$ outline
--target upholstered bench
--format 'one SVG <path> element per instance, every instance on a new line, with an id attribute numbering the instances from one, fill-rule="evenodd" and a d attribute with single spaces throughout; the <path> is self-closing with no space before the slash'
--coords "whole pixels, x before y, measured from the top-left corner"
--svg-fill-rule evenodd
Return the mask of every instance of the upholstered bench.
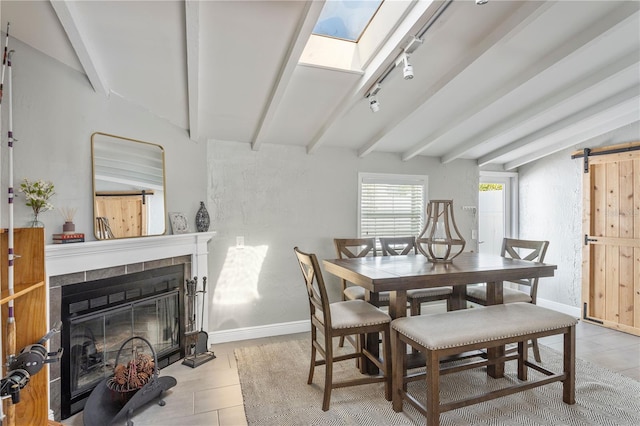
<path id="1" fill-rule="evenodd" d="M 427 426 L 438 426 L 440 413 L 559 381 L 563 383 L 563 401 L 568 404 L 575 404 L 575 326 L 579 320 L 571 316 L 528 303 L 514 303 L 454 311 L 438 314 L 401 318 L 394 320 L 391 325 L 393 372 L 393 409 L 397 412 L 402 411 L 403 401 L 407 401 L 426 417 Z M 517 360 L 517 382 L 510 386 L 465 399 L 441 404 L 439 392 L 440 375 L 458 372 L 466 369 L 501 364 L 511 360 Z M 563 373 L 554 373 L 527 359 L 527 342 L 531 339 L 557 334 L 564 334 Z M 421 352 L 426 357 L 426 372 L 407 375 L 406 358 L 407 344 Z M 426 375 L 426 404 L 419 402 L 417 398 L 407 392 L 407 382 L 423 379 Z M 501 347 L 514 343 L 518 345 L 518 353 L 491 359 L 481 350 Z M 481 358 L 467 356 L 463 362 L 451 363 L 441 362 L 444 358 L 480 350 Z M 539 379 L 527 381 L 527 368 L 533 368 L 546 376 Z"/>

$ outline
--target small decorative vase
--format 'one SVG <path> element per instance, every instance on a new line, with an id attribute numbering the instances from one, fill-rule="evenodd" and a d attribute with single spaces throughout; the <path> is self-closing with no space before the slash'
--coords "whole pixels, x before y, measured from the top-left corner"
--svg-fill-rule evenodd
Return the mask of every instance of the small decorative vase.
<path id="1" fill-rule="evenodd" d="M 205 206 L 204 202 L 201 201 L 199 210 L 197 212 L 195 220 L 196 226 L 198 232 L 204 232 L 208 231 L 210 224 L 210 218 L 207 210 Z"/>
<path id="2" fill-rule="evenodd" d="M 34 228 L 44 228 L 44 224 L 40 221 L 38 219 L 38 215 L 34 215 L 34 216 L 33 220 L 29 222 L 29 227 Z"/>
<path id="3" fill-rule="evenodd" d="M 75 225 L 73 222 L 67 221 L 63 224 L 63 233 L 74 233 L 75 231 Z"/>

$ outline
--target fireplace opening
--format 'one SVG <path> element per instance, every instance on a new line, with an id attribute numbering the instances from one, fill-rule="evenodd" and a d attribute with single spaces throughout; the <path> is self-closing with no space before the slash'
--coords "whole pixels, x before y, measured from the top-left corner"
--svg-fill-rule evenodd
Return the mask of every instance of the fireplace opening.
<path id="1" fill-rule="evenodd" d="M 158 359 L 158 368 L 162 368 L 183 358 L 185 354 L 183 339 L 184 309 L 184 297 L 182 283 L 184 279 L 184 264 L 155 269 L 62 287 L 61 314 L 63 323 L 62 340 L 63 352 L 61 368 L 61 417 L 65 419 L 82 410 L 86 401 L 94 387 L 104 379 L 112 374 L 118 352 L 123 342 L 133 336 L 144 337 L 152 344 Z"/>

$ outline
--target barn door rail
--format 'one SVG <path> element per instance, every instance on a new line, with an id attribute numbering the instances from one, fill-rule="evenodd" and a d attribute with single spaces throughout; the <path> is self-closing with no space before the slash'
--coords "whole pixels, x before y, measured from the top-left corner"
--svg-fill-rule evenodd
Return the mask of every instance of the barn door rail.
<path id="1" fill-rule="evenodd" d="M 584 174 L 589 172 L 589 156 L 606 155 L 611 154 L 628 152 L 633 151 L 640 150 L 640 143 L 636 142 L 634 143 L 614 146 L 600 149 L 596 148 L 592 149 L 588 148 L 585 148 L 581 151 L 576 152 L 570 157 L 573 159 L 580 158 L 584 158 Z"/>

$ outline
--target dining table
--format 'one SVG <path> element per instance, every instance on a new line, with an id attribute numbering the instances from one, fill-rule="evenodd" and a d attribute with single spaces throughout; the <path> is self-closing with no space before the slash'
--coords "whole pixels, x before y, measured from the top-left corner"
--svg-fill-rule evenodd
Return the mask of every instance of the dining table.
<path id="1" fill-rule="evenodd" d="M 365 300 L 377 306 L 380 292 L 390 291 L 389 314 L 393 320 L 407 315 L 407 290 L 447 286 L 451 286 L 453 290 L 450 306 L 452 310 L 465 309 L 467 305 L 466 296 L 466 287 L 471 284 L 486 283 L 487 293 L 487 305 L 499 304 L 503 303 L 503 281 L 554 276 L 557 265 L 508 258 L 497 255 L 472 252 L 463 252 L 449 263 L 433 263 L 421 254 L 414 254 L 391 256 L 374 256 L 338 259 L 327 259 L 323 261 L 324 271 L 365 289 Z M 498 378 L 504 376 L 504 362 L 498 362 L 488 366 L 488 375 Z M 379 354 L 379 336 L 367 336 L 367 349 L 375 354 Z M 504 346 L 487 350 L 487 358 L 496 360 L 504 355 Z M 363 367 L 370 373 L 375 373 L 376 369 L 372 362 Z"/>

